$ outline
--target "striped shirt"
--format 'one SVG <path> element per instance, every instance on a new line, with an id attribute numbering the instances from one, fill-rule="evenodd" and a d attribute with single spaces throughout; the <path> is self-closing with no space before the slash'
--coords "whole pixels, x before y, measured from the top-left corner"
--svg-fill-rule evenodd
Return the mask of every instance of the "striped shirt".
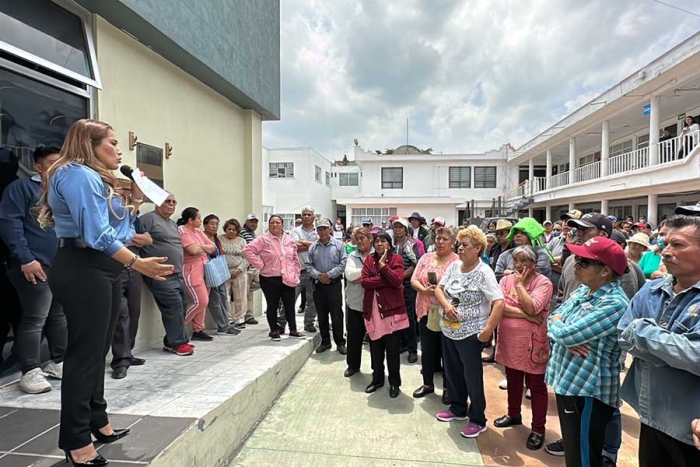
<path id="1" fill-rule="evenodd" d="M 256 237 L 255 231 L 251 231 L 244 225 L 241 230 L 241 231 L 239 235 L 245 239 L 246 243 L 247 244 L 251 243 Z"/>
<path id="2" fill-rule="evenodd" d="M 331 237 L 328 243 L 324 244 L 319 240 L 316 241 L 309 247 L 308 256 L 306 260 L 306 270 L 312 278 L 317 279 L 320 274 L 325 273 L 332 279 L 340 278 L 344 272 L 347 260 L 347 255 L 343 243 Z"/>
<path id="3" fill-rule="evenodd" d="M 546 371 L 546 380 L 556 394 L 571 396 L 586 396 L 595 398 L 610 406 L 619 407 L 620 369 L 619 357 L 621 352 L 617 337 L 617 324 L 627 308 L 629 302 L 618 280 L 601 288 L 591 295 L 587 286 L 581 285 L 561 307 L 549 318 L 548 337 L 553 341 L 552 352 Z M 587 357 L 578 356 L 568 351 L 567 347 L 581 346 L 586 344 L 591 348 Z M 560 315 L 562 320 L 551 322 L 554 315 Z"/>

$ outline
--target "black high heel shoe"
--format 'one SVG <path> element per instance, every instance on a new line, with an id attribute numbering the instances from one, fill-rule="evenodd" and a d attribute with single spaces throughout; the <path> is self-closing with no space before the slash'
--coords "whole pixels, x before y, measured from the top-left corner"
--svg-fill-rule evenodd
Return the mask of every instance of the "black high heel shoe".
<path id="1" fill-rule="evenodd" d="M 109 435 L 104 435 L 98 430 L 94 430 L 90 429 L 92 434 L 99 443 L 108 444 L 116 441 L 124 437 L 130 433 L 130 429 L 121 429 L 113 430 L 113 434 Z"/>
<path id="2" fill-rule="evenodd" d="M 64 450 L 66 458 L 66 462 L 74 466 L 94 466 L 92 467 L 100 466 L 104 466 L 110 462 L 107 460 L 98 453 L 94 458 L 84 463 L 78 463 L 73 460 L 70 450 Z"/>

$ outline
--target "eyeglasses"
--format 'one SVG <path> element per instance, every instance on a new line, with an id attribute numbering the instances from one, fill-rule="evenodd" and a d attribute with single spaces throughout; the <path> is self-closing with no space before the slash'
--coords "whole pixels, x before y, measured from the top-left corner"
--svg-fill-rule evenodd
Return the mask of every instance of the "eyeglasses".
<path id="1" fill-rule="evenodd" d="M 172 200 L 168 199 L 164 201 L 164 204 L 168 204 L 177 205 L 177 201 L 176 200 Z"/>
<path id="2" fill-rule="evenodd" d="M 606 265 L 601 262 L 596 260 L 592 260 L 587 258 L 583 258 L 578 256 L 575 256 L 575 261 L 581 268 L 585 269 L 591 266 L 603 267 Z"/>

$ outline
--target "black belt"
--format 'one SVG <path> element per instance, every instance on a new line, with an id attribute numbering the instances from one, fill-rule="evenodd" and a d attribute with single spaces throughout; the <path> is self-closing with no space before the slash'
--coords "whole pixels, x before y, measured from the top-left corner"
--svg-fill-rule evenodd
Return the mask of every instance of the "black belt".
<path id="1" fill-rule="evenodd" d="M 76 238 L 60 238 L 59 241 L 59 248 L 71 247 L 78 248 L 90 248 L 82 239 Z"/>

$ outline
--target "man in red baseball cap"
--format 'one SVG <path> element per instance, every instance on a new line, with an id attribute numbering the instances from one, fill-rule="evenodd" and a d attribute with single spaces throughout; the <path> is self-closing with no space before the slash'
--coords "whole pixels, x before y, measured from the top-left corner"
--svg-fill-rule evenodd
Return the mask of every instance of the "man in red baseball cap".
<path id="1" fill-rule="evenodd" d="M 620 369 L 619 360 L 621 352 L 617 337 L 617 325 L 630 302 L 620 286 L 620 278 L 627 270 L 627 259 L 623 249 L 614 241 L 601 235 L 590 239 L 581 245 L 570 244 L 566 246 L 574 255 L 576 280 L 581 283 L 568 300 L 549 317 L 548 336 L 553 342 L 550 359 L 547 366 L 546 381 L 552 387 L 556 397 L 563 442 L 566 465 L 601 465 L 602 456 L 609 457 L 603 448 L 606 443 L 606 427 L 620 407 Z"/>

